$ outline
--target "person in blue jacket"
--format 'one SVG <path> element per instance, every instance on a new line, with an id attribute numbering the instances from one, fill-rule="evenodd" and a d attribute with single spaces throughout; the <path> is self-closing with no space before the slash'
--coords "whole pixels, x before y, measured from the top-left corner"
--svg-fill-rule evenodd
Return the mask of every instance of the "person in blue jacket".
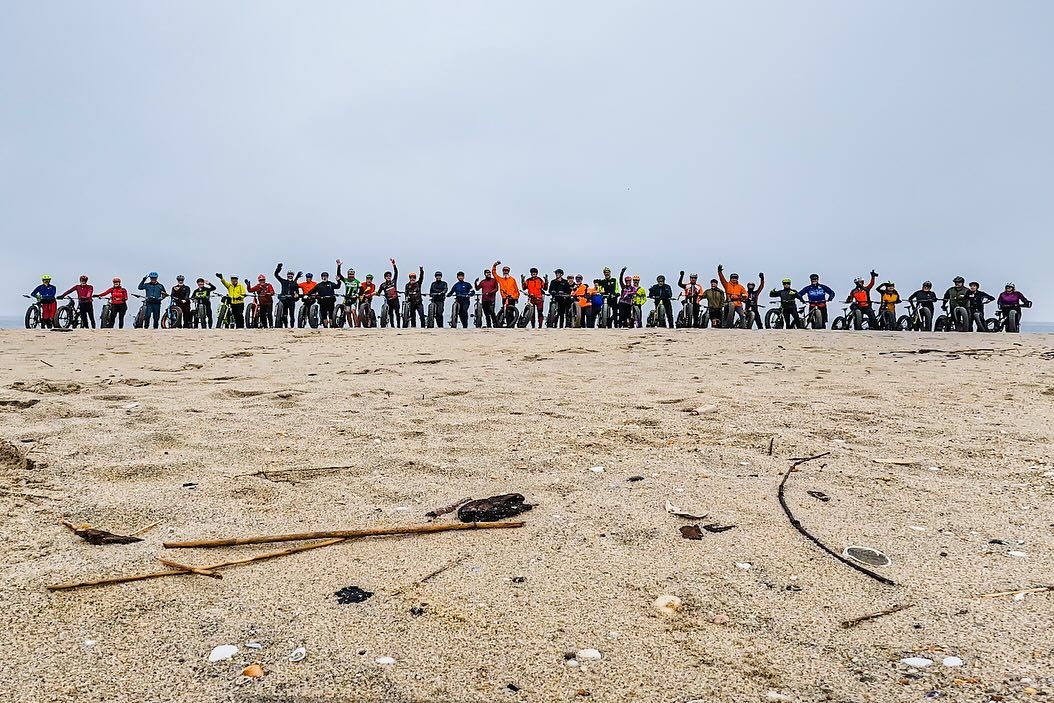
<path id="1" fill-rule="evenodd" d="M 468 283 L 465 279 L 465 273 L 459 270 L 456 275 L 457 280 L 450 289 L 446 297 L 455 297 L 455 305 L 451 315 L 451 327 L 455 327 L 459 319 L 463 328 L 468 328 L 468 318 L 471 299 L 474 294 L 474 289 L 473 284 Z"/>
<path id="2" fill-rule="evenodd" d="M 41 277 L 41 284 L 35 287 L 29 295 L 39 302 L 41 310 L 41 326 L 48 329 L 53 329 L 57 308 L 57 290 L 55 286 L 51 284 L 51 276 L 46 274 Z"/>
<path id="3" fill-rule="evenodd" d="M 821 311 L 823 327 L 826 328 L 828 320 L 827 303 L 834 299 L 835 293 L 832 289 L 827 286 L 820 283 L 818 274 L 810 274 L 810 285 L 804 288 L 799 291 L 799 299 L 809 304 L 809 312 L 818 307 Z"/>
<path id="4" fill-rule="evenodd" d="M 158 273 L 152 271 L 148 276 L 144 276 L 140 284 L 138 285 L 138 289 L 144 291 L 145 299 L 145 307 L 146 313 L 143 324 L 144 328 L 150 326 L 151 319 L 153 328 L 158 328 L 160 318 L 161 302 L 168 294 L 163 284 L 158 281 Z"/>

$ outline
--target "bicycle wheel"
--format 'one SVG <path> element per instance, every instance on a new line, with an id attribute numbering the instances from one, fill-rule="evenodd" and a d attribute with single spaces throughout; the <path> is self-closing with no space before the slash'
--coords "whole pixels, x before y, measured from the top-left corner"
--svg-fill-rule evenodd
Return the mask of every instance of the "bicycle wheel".
<path id="1" fill-rule="evenodd" d="M 343 303 L 337 303 L 334 308 L 334 317 L 332 325 L 334 327 L 343 328 L 346 322 L 347 309 Z"/>
<path id="2" fill-rule="evenodd" d="M 146 310 L 145 305 L 138 310 L 133 322 L 133 328 L 140 329 L 144 328 L 146 321 Z"/>
<path id="3" fill-rule="evenodd" d="M 473 312 L 473 324 L 477 329 L 482 328 L 483 324 L 483 311 L 482 306 L 478 301 L 475 305 Z"/>
<path id="4" fill-rule="evenodd" d="M 773 309 L 766 312 L 764 323 L 767 329 L 782 329 L 784 325 L 783 315 L 779 309 Z"/>
<path id="5" fill-rule="evenodd" d="M 1006 315 L 1005 331 L 1009 333 L 1016 333 L 1019 331 L 1018 314 L 1016 310 L 1009 310 Z"/>
<path id="6" fill-rule="evenodd" d="M 824 328 L 822 311 L 818 308 L 811 310 L 809 317 L 812 329 L 820 329 Z"/>
<path id="7" fill-rule="evenodd" d="M 831 329 L 834 331 L 843 331 L 848 329 L 847 321 L 844 316 L 839 316 L 832 321 Z"/>
<path id="8" fill-rule="evenodd" d="M 911 318 L 906 315 L 902 315 L 897 319 L 896 326 L 896 330 L 905 332 L 911 331 L 912 325 Z"/>
<path id="9" fill-rule="evenodd" d="M 100 328 L 111 328 L 113 325 L 113 317 L 112 308 L 110 303 L 105 303 L 100 314 Z"/>
<path id="10" fill-rule="evenodd" d="M 430 303 L 427 310 L 426 326 L 429 330 L 435 327 L 436 313 L 436 308 L 435 303 Z"/>
<path id="11" fill-rule="evenodd" d="M 68 306 L 62 306 L 57 309 L 55 319 L 55 326 L 64 329 L 71 329 L 73 322 L 72 317 Z"/>
<path id="12" fill-rule="evenodd" d="M 39 327 L 41 318 L 41 314 L 39 306 L 34 304 L 28 307 L 25 316 L 25 327 L 28 329 L 33 329 Z"/>

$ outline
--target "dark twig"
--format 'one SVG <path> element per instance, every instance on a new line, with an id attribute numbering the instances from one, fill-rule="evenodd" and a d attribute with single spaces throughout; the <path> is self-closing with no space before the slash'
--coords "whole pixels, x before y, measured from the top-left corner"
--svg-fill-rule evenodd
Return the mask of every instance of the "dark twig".
<path id="1" fill-rule="evenodd" d="M 778 488 L 778 499 L 783 510 L 787 516 L 791 524 L 796 530 L 831 556 L 846 565 L 886 585 L 895 586 L 895 582 L 888 578 L 855 563 L 844 557 L 826 545 L 804 528 L 788 506 L 785 496 L 785 486 L 791 474 L 798 465 L 828 455 L 829 451 L 819 455 L 796 460 L 786 472 Z"/>
<path id="2" fill-rule="evenodd" d="M 768 455 L 772 457 L 774 450 L 774 443 L 775 439 L 776 438 L 772 437 L 770 439 L 770 443 L 768 449 Z"/>
<path id="3" fill-rule="evenodd" d="M 861 616 L 844 621 L 841 624 L 842 628 L 847 629 L 854 627 L 861 623 L 872 620 L 891 614 L 896 613 L 909 608 L 914 607 L 914 604 L 905 604 L 896 606 L 892 608 Z"/>

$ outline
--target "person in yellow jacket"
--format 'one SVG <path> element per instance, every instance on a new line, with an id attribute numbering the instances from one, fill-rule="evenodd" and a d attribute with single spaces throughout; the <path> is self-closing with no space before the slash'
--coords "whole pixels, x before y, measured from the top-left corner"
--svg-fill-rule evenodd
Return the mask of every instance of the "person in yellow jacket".
<path id="1" fill-rule="evenodd" d="M 901 300 L 899 293 L 895 287 L 895 283 L 890 280 L 878 286 L 876 290 L 880 295 L 880 319 L 885 330 L 892 331 L 896 329 L 896 306 Z"/>
<path id="2" fill-rule="evenodd" d="M 239 282 L 239 277 L 232 275 L 229 281 L 220 273 L 215 274 L 225 288 L 226 288 L 234 324 L 236 328 L 244 328 L 244 302 L 247 295 L 247 291 L 243 283 Z M 217 321 L 217 326 L 220 326 L 224 322 L 222 313 Z"/>
<path id="3" fill-rule="evenodd" d="M 634 298 L 633 303 L 636 309 L 636 321 L 638 327 L 642 326 L 643 320 L 643 306 L 647 303 L 648 297 L 648 289 L 640 284 L 640 275 L 633 275 L 632 280 L 632 285 L 637 289 Z"/>

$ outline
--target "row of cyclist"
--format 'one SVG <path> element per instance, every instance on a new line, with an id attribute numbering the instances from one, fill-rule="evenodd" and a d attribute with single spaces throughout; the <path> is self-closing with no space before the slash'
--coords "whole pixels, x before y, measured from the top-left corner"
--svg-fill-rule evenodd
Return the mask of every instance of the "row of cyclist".
<path id="1" fill-rule="evenodd" d="M 47 275 L 29 296 L 35 300 L 26 313 L 26 327 L 95 327 L 94 299 L 107 298 L 100 320 L 103 327 L 123 327 L 130 296 L 144 301 L 133 321 L 133 327 L 344 327 L 443 327 L 447 319 L 451 327 L 485 327 L 676 327 L 801 328 L 864 329 L 898 331 L 1018 331 L 1022 310 L 1032 304 L 1011 282 L 997 298 L 959 276 L 940 298 L 929 281 L 904 300 L 891 280 L 876 286 L 878 272 L 872 271 L 870 281 L 856 279 L 841 314 L 830 320 L 828 308 L 837 295 L 813 273 L 809 285 L 798 290 L 788 278 L 765 295 L 765 274 L 743 285 L 735 272 L 726 277 L 722 265 L 706 287 L 696 274 L 679 273 L 677 293 L 661 274 L 651 286 L 642 285 L 639 276 L 626 276 L 624 267 L 617 278 L 605 267 L 603 276 L 587 282 L 582 275 L 567 276 L 558 268 L 551 279 L 531 267 L 529 276 L 516 276 L 498 260 L 470 284 L 460 270 L 450 285 L 437 270 L 426 290 L 424 268 L 409 273 L 407 282 L 400 289 L 398 264 L 391 258 L 392 269 L 378 283 L 370 273 L 359 280 L 353 268 L 343 272 L 341 260 L 336 260 L 336 278 L 322 272 L 319 281 L 310 273 L 275 270 L 277 289 L 261 273 L 253 285 L 234 275 L 214 274 L 220 286 L 199 277 L 192 288 L 180 274 L 169 291 L 154 271 L 143 277 L 133 294 L 116 277 L 109 288 L 97 294 L 86 276 L 60 295 Z M 996 317 L 987 317 L 985 307 L 995 301 Z M 379 317 L 372 304 L 376 298 L 382 302 Z M 762 316 L 763 300 L 774 303 Z M 221 300 L 214 316 L 213 298 Z M 70 300 L 59 309 L 57 299 Z M 674 300 L 681 302 L 675 317 Z M 449 318 L 445 306 L 452 298 Z"/>

